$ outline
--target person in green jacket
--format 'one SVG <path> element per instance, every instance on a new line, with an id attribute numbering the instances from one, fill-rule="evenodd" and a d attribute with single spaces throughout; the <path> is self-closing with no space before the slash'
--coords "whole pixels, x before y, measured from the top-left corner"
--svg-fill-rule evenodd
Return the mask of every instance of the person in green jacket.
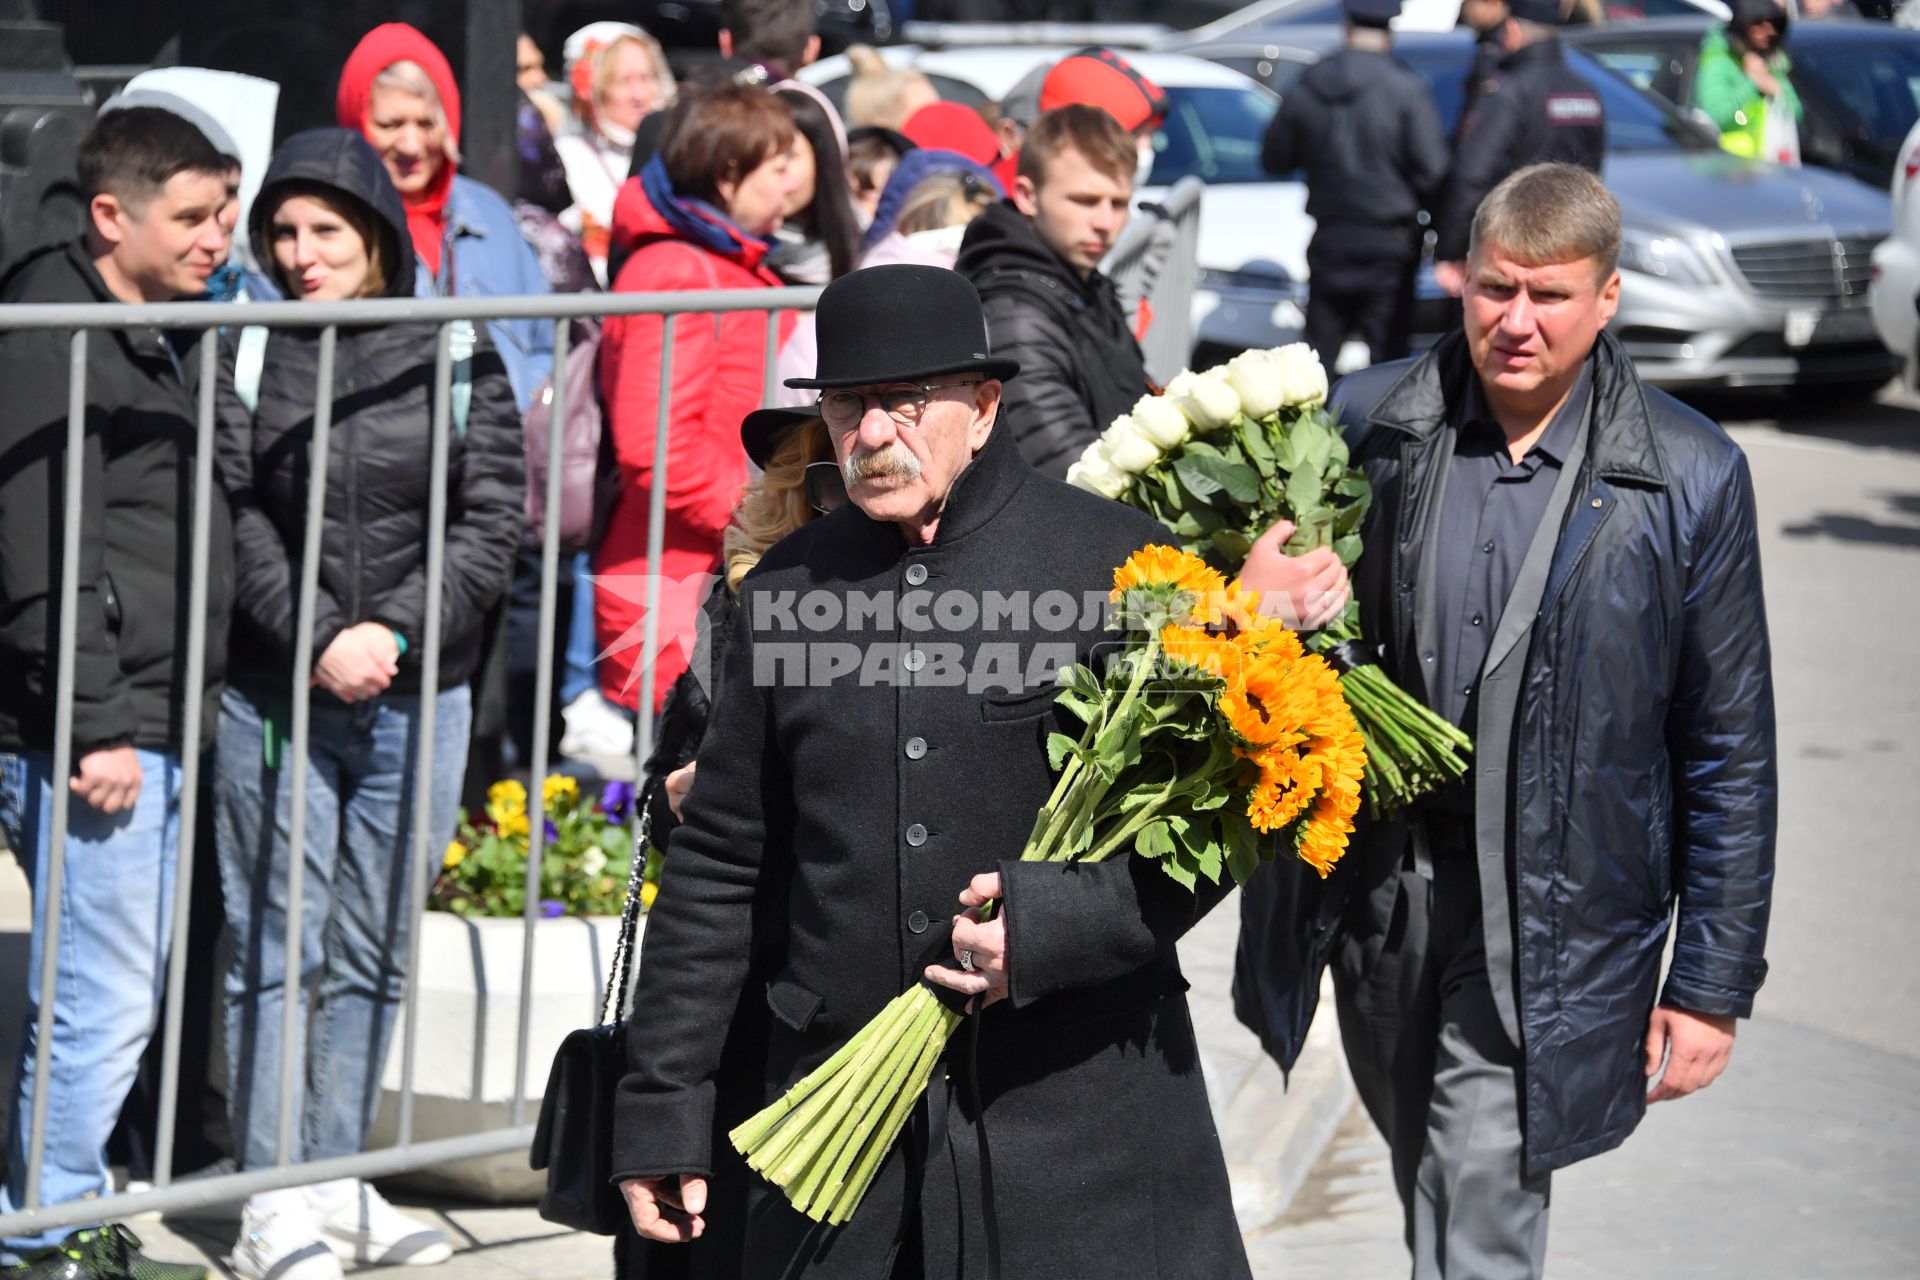
<path id="1" fill-rule="evenodd" d="M 1798 165 L 1800 156 L 1798 129 L 1802 108 L 1790 80 L 1791 61 L 1784 47 L 1789 15 L 1779 0 L 1733 0 L 1731 21 L 1709 31 L 1703 42 L 1693 85 L 1693 104 L 1711 117 L 1721 132 L 1720 145 L 1733 154 Z"/>

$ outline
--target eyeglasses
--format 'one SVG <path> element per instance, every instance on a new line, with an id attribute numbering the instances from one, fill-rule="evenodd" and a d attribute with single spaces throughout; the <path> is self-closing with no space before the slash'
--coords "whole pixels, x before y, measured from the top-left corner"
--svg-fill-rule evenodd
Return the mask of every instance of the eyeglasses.
<path id="1" fill-rule="evenodd" d="M 848 499 L 844 475 L 838 463 L 829 459 L 808 464 L 804 472 L 804 486 L 808 503 L 815 512 L 824 515 L 844 505 Z"/>
<path id="2" fill-rule="evenodd" d="M 868 401 L 876 401 L 895 423 L 910 426 L 918 422 L 933 394 L 940 391 L 977 386 L 983 379 L 936 385 L 914 384 L 898 384 L 877 392 L 864 392 L 840 390 L 824 392 L 818 401 L 823 420 L 832 430 L 845 431 L 855 428 L 865 415 Z"/>

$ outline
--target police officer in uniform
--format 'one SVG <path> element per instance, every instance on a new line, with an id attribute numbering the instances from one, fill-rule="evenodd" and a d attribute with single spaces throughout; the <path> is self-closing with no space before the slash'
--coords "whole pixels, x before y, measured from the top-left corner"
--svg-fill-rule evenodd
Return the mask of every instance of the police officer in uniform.
<path id="1" fill-rule="evenodd" d="M 1585 77 L 1568 65 L 1553 26 L 1560 21 L 1560 0 L 1508 0 L 1506 19 L 1494 28 L 1498 44 L 1505 50 L 1492 75 L 1471 98 L 1458 133 L 1452 165 L 1435 213 L 1434 276 L 1443 289 L 1459 295 L 1472 219 L 1483 198 L 1506 177 L 1524 167 L 1541 162 L 1573 163 L 1599 174 L 1605 147 L 1604 109 L 1600 99 Z"/>
<path id="2" fill-rule="evenodd" d="M 1421 242 L 1420 211 L 1429 205 L 1446 173 L 1446 145 L 1438 114 L 1423 79 L 1392 57 L 1389 22 L 1400 11 L 1400 0 L 1346 0 L 1347 47 L 1308 69 L 1285 98 L 1263 141 L 1263 166 L 1277 177 L 1304 168 L 1308 190 L 1307 210 L 1317 223 L 1307 254 L 1310 286 L 1305 337 L 1330 372 L 1346 338 L 1356 334 L 1368 345 L 1373 363 L 1407 356 Z"/>

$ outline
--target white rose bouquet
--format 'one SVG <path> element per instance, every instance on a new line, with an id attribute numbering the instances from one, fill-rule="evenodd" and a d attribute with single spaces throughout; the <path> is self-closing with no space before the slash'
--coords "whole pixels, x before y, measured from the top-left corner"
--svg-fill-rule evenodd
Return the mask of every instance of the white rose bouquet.
<path id="1" fill-rule="evenodd" d="M 1295 555 L 1326 545 L 1351 568 L 1361 552 L 1360 530 L 1372 496 L 1364 474 L 1351 466 L 1342 433 L 1323 409 L 1329 389 L 1325 372 L 1309 347 L 1300 343 L 1271 350 L 1250 351 L 1213 370 L 1180 373 L 1161 396 L 1146 398 L 1113 424 L 1068 471 L 1067 482 L 1141 509 L 1165 526 L 1182 547 L 1228 575 L 1238 574 L 1256 538 L 1283 518 L 1297 526 L 1286 550 Z M 1394 685 L 1374 662 L 1360 634 L 1357 604 L 1350 604 L 1342 616 L 1307 641 L 1343 671 L 1342 687 L 1367 739 L 1367 797 L 1375 811 L 1390 811 L 1464 774 L 1471 741 L 1459 729 Z"/>

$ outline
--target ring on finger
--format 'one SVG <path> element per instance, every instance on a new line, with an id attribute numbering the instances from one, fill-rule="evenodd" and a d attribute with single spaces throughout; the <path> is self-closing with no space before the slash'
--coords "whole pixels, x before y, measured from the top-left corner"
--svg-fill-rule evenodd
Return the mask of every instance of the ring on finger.
<path id="1" fill-rule="evenodd" d="M 959 959 L 962 969 L 968 973 L 976 972 L 973 957 L 973 951 L 969 949 L 962 949 L 959 954 Z"/>

